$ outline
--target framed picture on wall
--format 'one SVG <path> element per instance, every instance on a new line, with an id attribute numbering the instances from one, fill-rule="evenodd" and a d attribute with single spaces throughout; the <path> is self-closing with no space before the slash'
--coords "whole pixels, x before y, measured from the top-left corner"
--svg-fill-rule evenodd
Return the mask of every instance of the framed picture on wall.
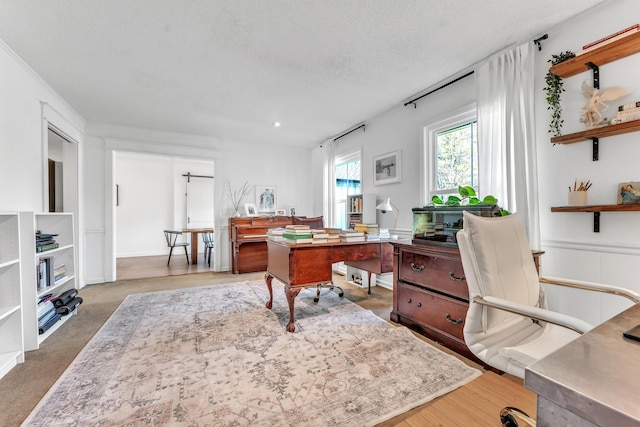
<path id="1" fill-rule="evenodd" d="M 251 203 L 246 203 L 244 204 L 246 216 L 248 217 L 252 217 L 257 216 L 257 209 L 255 204 Z"/>
<path id="2" fill-rule="evenodd" d="M 380 155 L 373 158 L 374 172 L 374 184 L 377 185 L 396 183 L 401 181 L 401 150 L 396 150 L 396 151 Z"/>
<path id="3" fill-rule="evenodd" d="M 274 213 L 276 204 L 276 187 L 272 186 L 256 186 L 255 192 L 256 198 L 256 204 L 258 212 L 269 213 Z"/>
<path id="4" fill-rule="evenodd" d="M 627 182 L 618 184 L 617 204 L 640 204 L 640 182 Z"/>

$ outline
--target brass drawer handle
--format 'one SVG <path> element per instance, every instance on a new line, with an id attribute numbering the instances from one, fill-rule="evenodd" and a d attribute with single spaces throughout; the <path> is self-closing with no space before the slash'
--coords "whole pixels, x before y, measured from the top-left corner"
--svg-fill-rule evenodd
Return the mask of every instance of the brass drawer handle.
<path id="1" fill-rule="evenodd" d="M 449 277 L 453 280 L 457 282 L 461 281 L 465 279 L 465 277 L 464 275 L 460 277 L 456 277 L 453 272 L 449 272 Z"/>
<path id="2" fill-rule="evenodd" d="M 463 319 L 459 318 L 457 320 L 453 320 L 450 315 L 449 313 L 445 313 L 445 317 L 450 323 L 455 324 L 461 324 L 463 321 Z"/>
<path id="3" fill-rule="evenodd" d="M 408 304 L 412 303 L 412 299 L 410 297 L 407 301 L 407 303 L 410 303 Z"/>
<path id="4" fill-rule="evenodd" d="M 417 307 L 422 307 L 422 306 L 421 302 L 418 302 L 417 305 Z"/>
<path id="5" fill-rule="evenodd" d="M 411 266 L 411 268 L 415 271 L 419 272 L 425 269 L 424 265 L 419 266 L 421 267 L 416 267 L 416 266 L 412 261 Z"/>

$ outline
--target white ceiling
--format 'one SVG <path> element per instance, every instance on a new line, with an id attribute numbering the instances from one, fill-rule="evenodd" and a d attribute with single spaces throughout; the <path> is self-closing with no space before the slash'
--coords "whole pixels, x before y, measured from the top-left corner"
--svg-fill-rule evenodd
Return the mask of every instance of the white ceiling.
<path id="1" fill-rule="evenodd" d="M 407 100 L 411 96 L 455 74 L 511 44 L 541 35 L 545 30 L 605 0 L 168 0 L 0 0 L 0 37 L 88 121 L 186 133 L 232 140 L 311 146 L 336 135 Z M 276 120 L 283 124 L 278 128 L 271 126 Z"/>

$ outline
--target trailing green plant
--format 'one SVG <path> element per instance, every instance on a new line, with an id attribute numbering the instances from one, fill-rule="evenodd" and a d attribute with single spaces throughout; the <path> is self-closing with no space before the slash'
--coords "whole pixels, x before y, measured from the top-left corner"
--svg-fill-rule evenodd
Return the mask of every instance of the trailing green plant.
<path id="1" fill-rule="evenodd" d="M 546 100 L 549 105 L 547 109 L 551 111 L 551 118 L 549 131 L 553 136 L 557 136 L 561 135 L 561 129 L 564 121 L 562 119 L 562 108 L 560 103 L 561 97 L 561 93 L 565 91 L 562 78 L 549 71 L 545 78 L 546 87 L 544 89 L 546 93 Z M 553 55 L 549 61 L 553 66 L 572 58 L 575 57 L 575 53 L 568 50 L 557 55 Z"/>
<path id="2" fill-rule="evenodd" d="M 488 195 L 481 199 L 478 197 L 474 188 L 470 186 L 459 186 L 458 191 L 459 197 L 455 195 L 449 195 L 446 201 L 443 201 L 439 196 L 434 195 L 431 200 L 434 206 L 454 206 L 477 205 L 485 204 L 492 205 L 496 205 L 500 210 L 500 215 L 505 216 L 511 214 L 506 210 L 498 206 L 498 201 L 493 195 Z"/>

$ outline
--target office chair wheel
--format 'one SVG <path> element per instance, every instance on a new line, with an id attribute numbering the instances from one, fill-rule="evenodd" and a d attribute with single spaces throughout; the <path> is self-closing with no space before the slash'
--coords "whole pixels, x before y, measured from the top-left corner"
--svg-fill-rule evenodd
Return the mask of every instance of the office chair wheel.
<path id="1" fill-rule="evenodd" d="M 317 297 L 316 297 L 314 298 L 314 302 L 317 302 L 315 303 L 319 302 L 319 298 Z"/>
<path id="2" fill-rule="evenodd" d="M 344 292 L 340 292 L 338 295 L 340 296 L 338 297 L 343 297 L 344 296 Z"/>

